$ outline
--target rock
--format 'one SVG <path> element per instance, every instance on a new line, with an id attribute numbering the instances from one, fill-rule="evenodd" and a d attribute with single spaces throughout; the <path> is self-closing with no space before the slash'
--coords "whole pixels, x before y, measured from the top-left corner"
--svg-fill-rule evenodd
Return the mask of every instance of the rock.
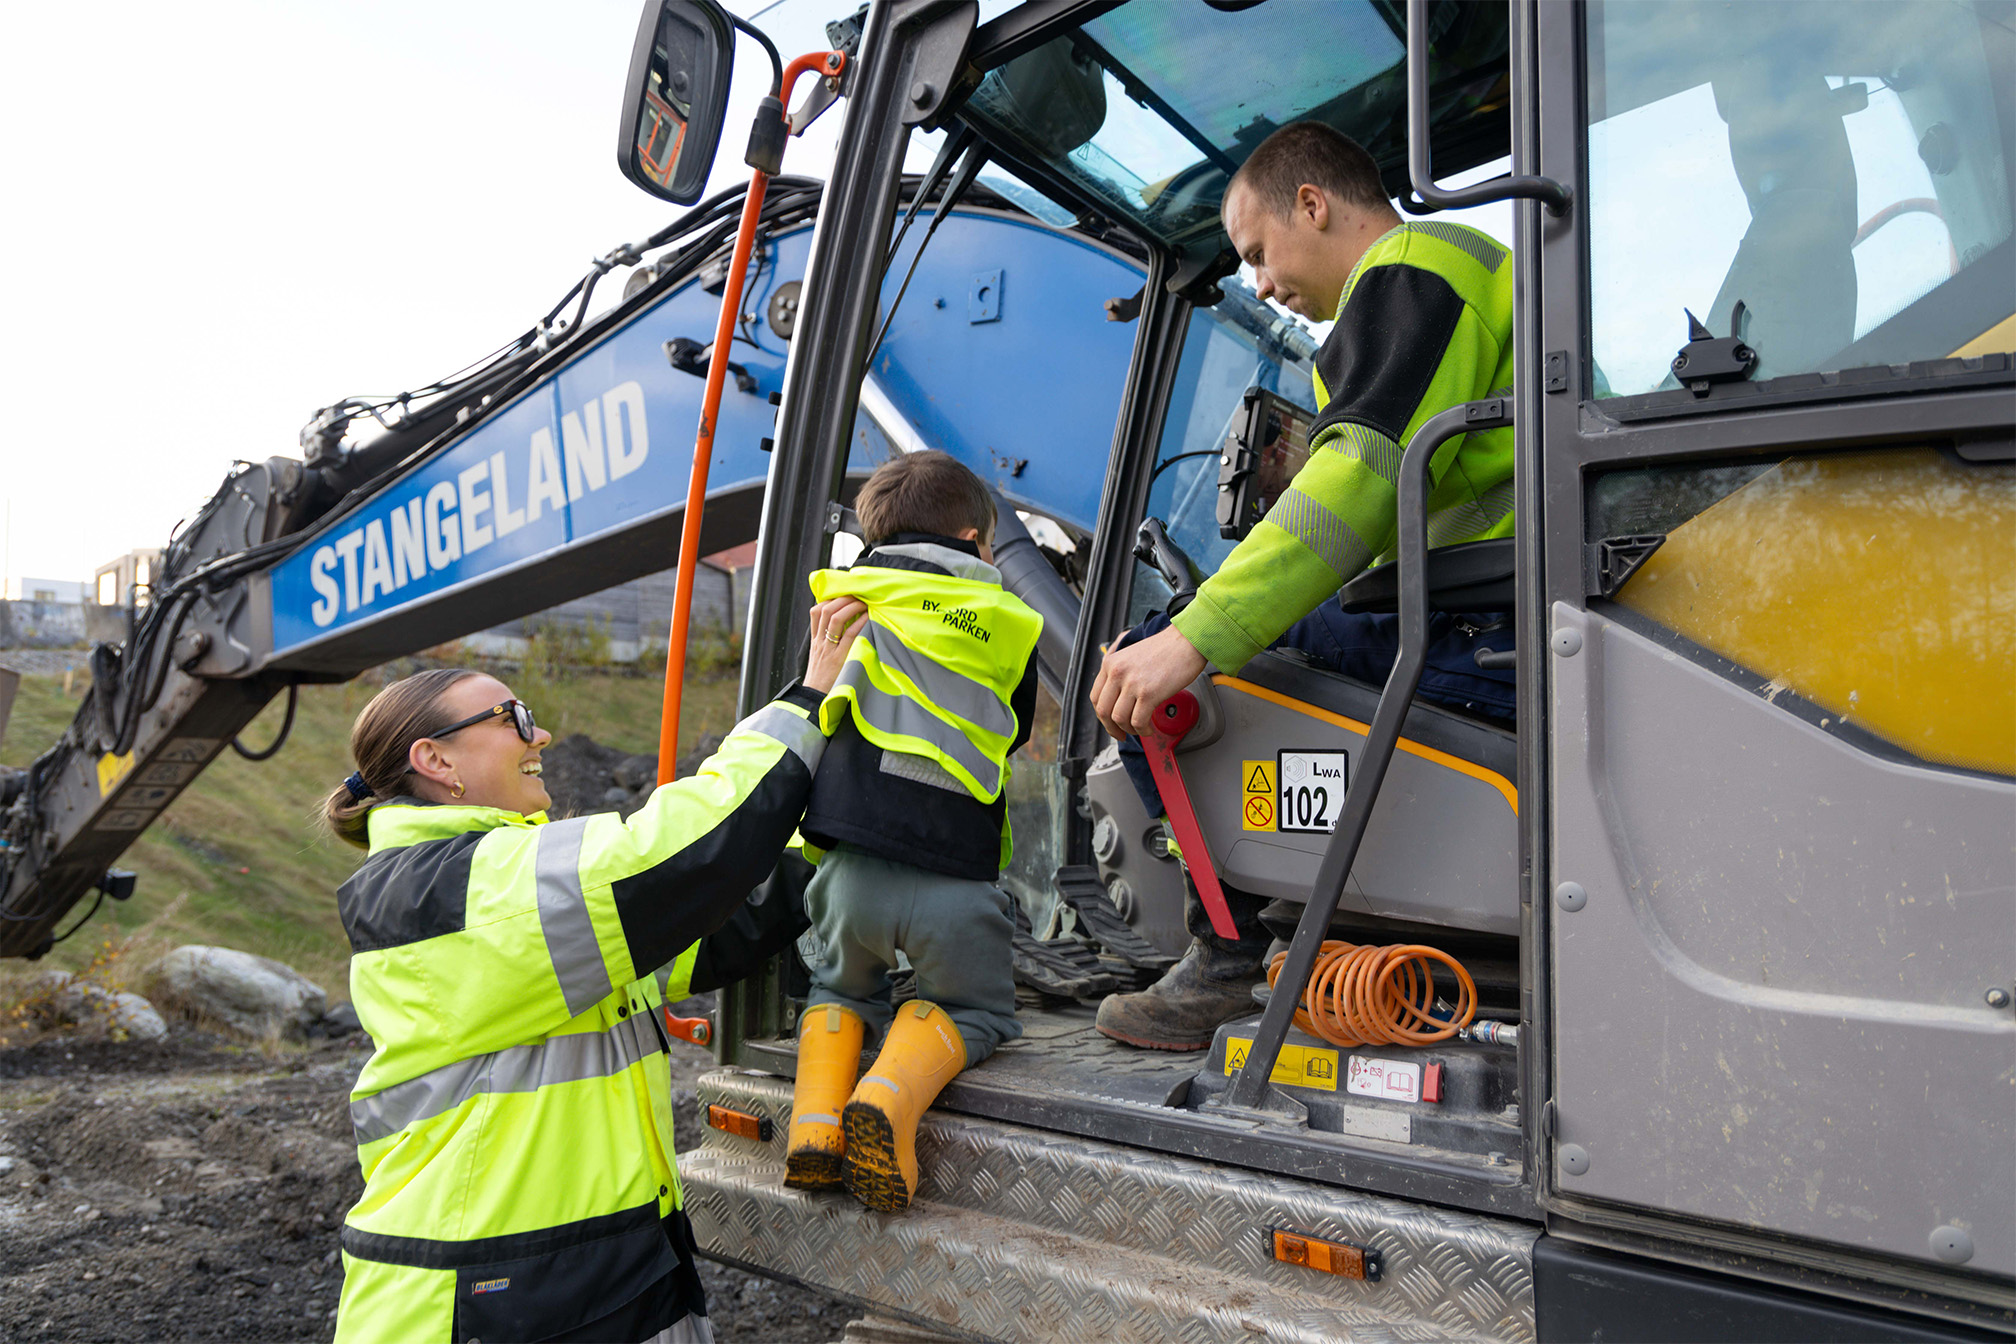
<path id="1" fill-rule="evenodd" d="M 323 1016 L 328 1003 L 325 991 L 283 963 L 228 948 L 192 945 L 174 949 L 147 971 L 154 998 L 167 1006 L 211 1018 L 248 1037 L 259 1038 L 276 1035 L 303 1040 L 310 1025 Z"/>
<path id="2" fill-rule="evenodd" d="M 619 786 L 634 793 L 640 791 L 648 792 L 655 788 L 657 773 L 657 755 L 632 755 L 617 764 L 612 772 L 613 777 Z"/>
<path id="3" fill-rule="evenodd" d="M 124 1031 L 129 1039 L 144 1041 L 162 1040 L 168 1033 L 165 1022 L 149 1000 L 140 995 L 128 992 L 114 992 L 108 996 L 109 1002 L 104 1006 L 108 1022 L 116 1031 Z"/>
<path id="4" fill-rule="evenodd" d="M 343 1002 L 332 1006 L 323 1016 L 321 1024 L 327 1036 L 336 1038 L 355 1033 L 361 1029 L 357 1011 L 351 1003 Z"/>
<path id="5" fill-rule="evenodd" d="M 631 792 L 626 788 L 612 786 L 604 791 L 602 800 L 605 805 L 614 808 L 623 808 L 631 804 L 632 800 Z"/>
<path id="6" fill-rule="evenodd" d="M 48 1016 L 56 1026 L 100 1026 L 124 1038 L 148 1041 L 163 1039 L 168 1032 L 164 1021 L 149 1000 L 135 993 L 112 990 L 60 970 L 52 970 L 39 977 L 31 994 L 46 1001 Z"/>

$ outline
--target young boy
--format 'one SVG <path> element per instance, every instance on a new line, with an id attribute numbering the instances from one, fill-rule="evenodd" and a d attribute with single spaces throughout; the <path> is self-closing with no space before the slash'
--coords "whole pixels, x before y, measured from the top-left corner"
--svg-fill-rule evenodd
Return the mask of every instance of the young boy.
<path id="1" fill-rule="evenodd" d="M 810 584 L 820 599 L 849 595 L 866 602 L 870 617 L 821 713 L 830 737 L 800 830 L 819 866 L 805 896 L 812 927 L 798 944 L 813 982 L 801 1029 L 786 1184 L 801 1189 L 845 1188 L 869 1207 L 889 1213 L 907 1209 L 917 1187 L 915 1136 L 919 1119 L 949 1079 L 1019 1034 L 1010 956 L 1013 904 L 996 883 L 1010 848 L 1005 804 L 1006 758 L 1028 738 L 1035 699 L 1034 651 L 1042 618 L 1001 586 L 989 549 L 996 515 L 988 488 L 955 458 L 929 450 L 899 457 L 874 471 L 854 504 L 869 548 L 851 569 L 818 571 Z M 918 998 L 892 1014 L 889 983 L 901 950 L 915 972 Z M 887 1032 L 874 1064 L 856 1085 L 864 1029 Z"/>

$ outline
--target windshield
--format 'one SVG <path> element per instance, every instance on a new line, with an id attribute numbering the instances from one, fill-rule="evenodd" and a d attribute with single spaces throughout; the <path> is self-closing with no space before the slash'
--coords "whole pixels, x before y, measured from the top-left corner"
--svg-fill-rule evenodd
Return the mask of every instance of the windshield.
<path id="1" fill-rule="evenodd" d="M 1958 353 L 2016 309 L 2016 269 L 2011 262 L 2011 109 L 2016 43 L 2006 7 L 1941 0 L 1843 5 L 1831 0 L 1785 0 L 1733 10 L 1720 0 L 1596 4 L 1589 10 L 1588 230 L 1595 395 L 1624 396 L 1678 388 L 1670 367 L 1689 334 L 1689 310 L 1717 337 L 1740 335 L 1757 354 L 1756 379 L 1942 358 Z"/>
<path id="2" fill-rule="evenodd" d="M 1135 0 L 988 73 L 962 113 L 994 141 L 1034 165 L 1042 166 L 1164 242 L 1179 243 L 1216 235 L 1222 187 L 1255 146 L 1284 124 L 1309 118 L 1330 124 L 1362 143 L 1395 182 L 1403 174 L 1406 148 L 1403 7 L 1366 0 L 1274 0 L 1229 12 L 1197 0 Z M 1504 5 L 1443 3 L 1430 7 L 1438 150 L 1451 139 L 1445 173 L 1504 152 L 1506 13 Z"/>

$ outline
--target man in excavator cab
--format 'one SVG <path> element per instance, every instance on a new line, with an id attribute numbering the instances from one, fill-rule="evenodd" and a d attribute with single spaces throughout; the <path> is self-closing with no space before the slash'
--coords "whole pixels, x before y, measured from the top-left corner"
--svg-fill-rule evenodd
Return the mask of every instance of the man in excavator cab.
<path id="1" fill-rule="evenodd" d="M 1467 401 L 1511 394 L 1513 275 L 1508 249 L 1474 228 L 1437 221 L 1403 222 L 1385 192 L 1375 161 L 1354 141 L 1321 122 L 1298 122 L 1279 129 L 1258 147 L 1226 186 L 1221 220 L 1240 258 L 1253 269 L 1257 293 L 1314 322 L 1335 320 L 1315 359 L 1317 416 L 1309 431 L 1310 457 L 1260 522 L 1174 615 L 1157 613 L 1114 643 L 1093 686 L 1091 699 L 1151 817 L 1165 811 L 1137 738 L 1153 731 L 1154 709 L 1211 667 L 1234 675 L 1263 648 L 1286 647 L 1349 677 L 1379 686 L 1392 668 L 1398 645 L 1397 616 L 1343 610 L 1337 590 L 1395 547 L 1398 472 L 1403 448 L 1423 421 Z M 1217 1025 L 1254 1010 L 1250 987 L 1262 971 L 1271 938 L 1258 917 L 1265 899 L 1228 888 L 1224 894 L 1238 938 L 1215 933 L 1187 876 L 1184 920 L 1193 940 L 1184 957 L 1148 990 L 1109 996 L 1098 1010 L 1097 1029 L 1110 1038 L 1142 1048 L 1197 1051 L 1210 1045 Z M 1501 428 L 1455 438 L 1436 454 L 1427 516 L 1431 547 L 1513 535 L 1513 431 Z M 1507 615 L 1433 612 L 1419 696 L 1487 718 L 1512 720 L 1515 690 L 1509 657 L 1479 662 L 1479 651 L 1505 654 L 1515 642 Z"/>

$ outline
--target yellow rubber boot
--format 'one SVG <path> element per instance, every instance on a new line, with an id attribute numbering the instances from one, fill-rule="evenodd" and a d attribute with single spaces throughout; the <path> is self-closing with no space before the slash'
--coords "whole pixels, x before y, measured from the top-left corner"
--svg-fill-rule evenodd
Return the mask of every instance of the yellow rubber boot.
<path id="1" fill-rule="evenodd" d="M 938 1006 L 920 1001 L 905 1005 L 898 1012 L 876 1061 L 856 1086 L 843 1114 L 845 1149 L 843 1164 L 845 1188 L 870 1209 L 898 1213 L 908 1207 L 919 1183 L 915 1141 L 919 1120 L 945 1085 L 965 1067 L 967 1053 L 961 1035 L 948 1015 Z"/>
<path id="2" fill-rule="evenodd" d="M 862 1047 L 864 1023 L 856 1013 L 837 1005 L 821 1005 L 808 1009 L 801 1022 L 785 1185 L 800 1189 L 839 1189 L 842 1184 L 843 1134 L 840 1113 L 854 1087 Z"/>

